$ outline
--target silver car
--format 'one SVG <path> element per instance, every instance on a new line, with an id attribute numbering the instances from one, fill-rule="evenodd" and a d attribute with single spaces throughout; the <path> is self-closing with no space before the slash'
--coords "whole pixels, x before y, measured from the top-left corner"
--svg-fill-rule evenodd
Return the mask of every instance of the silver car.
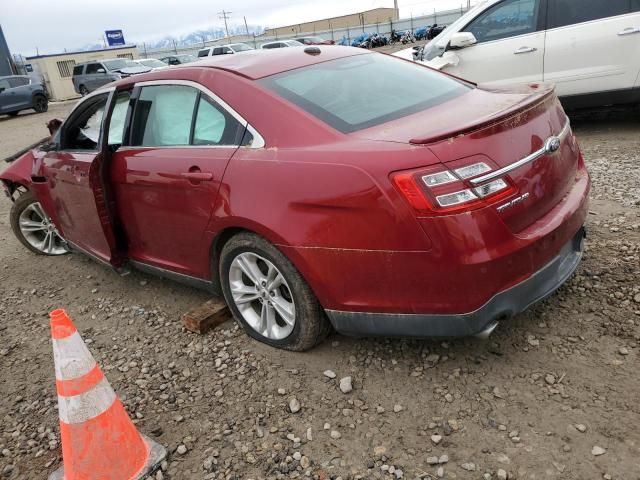
<path id="1" fill-rule="evenodd" d="M 144 67 L 136 63 L 132 60 L 124 58 L 109 59 L 92 61 L 76 65 L 73 70 L 73 75 L 72 79 L 75 91 L 83 96 L 99 88 L 104 85 L 129 76 L 134 74 L 147 72 L 151 70 L 149 67 Z"/>

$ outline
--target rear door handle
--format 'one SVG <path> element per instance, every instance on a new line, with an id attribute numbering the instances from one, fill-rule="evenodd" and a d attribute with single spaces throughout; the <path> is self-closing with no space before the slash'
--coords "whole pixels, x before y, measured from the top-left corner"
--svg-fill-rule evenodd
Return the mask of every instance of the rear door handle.
<path id="1" fill-rule="evenodd" d="M 213 175 L 212 173 L 202 172 L 183 172 L 182 174 L 181 172 L 181 177 L 187 179 L 191 181 L 212 181 L 213 179 Z"/>
<path id="2" fill-rule="evenodd" d="M 537 48 L 533 47 L 530 47 L 524 46 L 522 47 L 521 47 L 515 51 L 514 52 L 515 55 L 529 53 L 537 51 Z"/>
<path id="3" fill-rule="evenodd" d="M 640 33 L 640 27 L 628 27 L 618 33 L 618 36 L 623 36 Z"/>

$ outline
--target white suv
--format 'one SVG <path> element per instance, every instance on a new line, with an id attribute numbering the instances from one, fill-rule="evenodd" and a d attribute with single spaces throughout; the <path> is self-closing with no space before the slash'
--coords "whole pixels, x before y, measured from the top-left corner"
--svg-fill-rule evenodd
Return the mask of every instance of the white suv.
<path id="1" fill-rule="evenodd" d="M 204 48 L 198 51 L 198 57 L 205 57 L 239 53 L 254 50 L 253 48 L 248 45 L 244 43 L 236 43 L 225 45 L 215 46 Z"/>
<path id="2" fill-rule="evenodd" d="M 640 103 L 640 0 L 488 0 L 474 7 L 416 54 L 416 59 L 434 67 L 477 83 L 500 85 L 509 83 L 542 82 L 554 83 L 565 107 L 570 109 L 628 103 Z"/>

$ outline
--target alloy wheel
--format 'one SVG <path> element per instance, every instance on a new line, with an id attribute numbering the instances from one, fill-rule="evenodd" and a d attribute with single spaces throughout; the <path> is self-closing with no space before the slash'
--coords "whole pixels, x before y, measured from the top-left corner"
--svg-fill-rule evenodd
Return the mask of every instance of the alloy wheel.
<path id="1" fill-rule="evenodd" d="M 57 230 L 50 218 L 46 215 L 39 202 L 34 202 L 30 204 L 20 213 L 18 223 L 22 235 L 31 246 L 40 252 L 47 255 L 61 255 L 68 252 L 66 243 Z"/>
<path id="2" fill-rule="evenodd" d="M 252 252 L 245 252 L 236 256 L 231 264 L 229 272 L 229 284 L 234 303 L 248 325 L 262 336 L 272 340 L 281 340 L 289 336 L 293 331 L 296 320 L 296 310 L 291 290 L 283 275 L 271 261 Z"/>

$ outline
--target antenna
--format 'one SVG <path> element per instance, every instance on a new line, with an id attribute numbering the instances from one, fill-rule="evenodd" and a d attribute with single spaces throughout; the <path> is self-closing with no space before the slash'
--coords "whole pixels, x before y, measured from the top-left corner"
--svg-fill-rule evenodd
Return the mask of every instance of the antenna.
<path id="1" fill-rule="evenodd" d="M 224 10 L 220 11 L 222 12 L 218 12 L 219 18 L 224 20 L 225 25 L 225 29 L 227 38 L 229 38 L 229 34 L 227 21 L 230 17 L 230 14 L 234 12 L 227 12 Z"/>

